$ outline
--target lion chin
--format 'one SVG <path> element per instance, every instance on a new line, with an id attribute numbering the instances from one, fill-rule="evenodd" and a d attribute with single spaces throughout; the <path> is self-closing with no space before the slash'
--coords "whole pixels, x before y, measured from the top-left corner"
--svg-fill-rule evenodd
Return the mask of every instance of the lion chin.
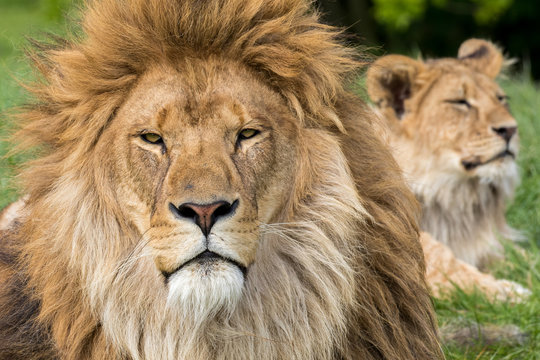
<path id="1" fill-rule="evenodd" d="M 191 314 L 196 318 L 205 319 L 214 316 L 216 312 L 221 311 L 231 315 L 241 297 L 244 284 L 245 268 L 210 251 L 205 251 L 183 265 L 172 274 L 167 274 L 166 279 L 168 288 L 167 307 L 180 307 L 183 312 Z"/>
<path id="2" fill-rule="evenodd" d="M 478 177 L 480 184 L 487 186 L 491 184 L 493 188 L 497 189 L 507 201 L 511 199 L 515 189 L 519 182 L 519 169 L 515 159 L 515 155 L 499 155 L 502 153 L 499 153 L 486 162 L 476 168 L 474 176 Z"/>

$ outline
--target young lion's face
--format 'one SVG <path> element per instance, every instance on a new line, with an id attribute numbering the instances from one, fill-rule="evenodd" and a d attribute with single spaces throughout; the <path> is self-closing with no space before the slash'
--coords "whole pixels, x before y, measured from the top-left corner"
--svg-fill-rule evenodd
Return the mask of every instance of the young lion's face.
<path id="1" fill-rule="evenodd" d="M 515 161 L 518 151 L 517 123 L 510 113 L 505 94 L 495 81 L 503 62 L 502 53 L 490 42 L 471 38 L 462 44 L 457 58 L 446 58 L 424 62 L 399 55 L 391 55 L 383 57 L 373 64 L 368 73 L 368 92 L 383 114 L 390 129 L 394 151 L 406 173 L 416 178 L 415 183 L 422 176 L 428 183 L 477 179 L 489 183 L 500 183 L 517 175 Z"/>
<path id="2" fill-rule="evenodd" d="M 212 311 L 225 307 L 231 311 L 241 295 L 245 279 L 254 260 L 259 238 L 259 225 L 269 222 L 277 216 L 288 197 L 288 191 L 292 186 L 296 127 L 282 100 L 272 91 L 234 65 L 216 67 L 209 61 L 197 63 L 189 72 L 181 72 L 167 67 L 155 68 L 143 77 L 120 109 L 107 133 L 111 148 L 118 149 L 111 161 L 116 169 L 117 196 L 127 219 L 131 219 L 138 231 L 160 276 L 156 277 L 166 289 L 168 306 L 178 303 L 187 310 Z"/>
<path id="3" fill-rule="evenodd" d="M 448 59 L 449 64 L 435 64 L 432 69 L 426 71 L 434 74 L 433 78 L 415 92 L 407 105 L 412 111 L 403 115 L 401 126 L 407 137 L 413 141 L 420 150 L 432 157 L 439 158 L 446 168 L 466 176 L 493 177 L 492 173 L 503 173 L 513 167 L 514 161 L 518 151 L 517 123 L 510 113 L 506 102 L 507 98 L 502 89 L 490 77 Z"/>

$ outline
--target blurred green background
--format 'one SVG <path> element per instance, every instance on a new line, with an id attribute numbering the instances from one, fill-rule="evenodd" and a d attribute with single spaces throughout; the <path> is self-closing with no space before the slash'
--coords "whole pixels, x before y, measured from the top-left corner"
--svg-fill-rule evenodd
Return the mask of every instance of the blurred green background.
<path id="1" fill-rule="evenodd" d="M 539 34 L 540 1 L 534 0 L 318 0 L 328 22 L 348 28 L 350 33 L 354 33 L 363 44 L 382 47 L 376 54 L 380 55 L 389 52 L 407 53 L 420 50 L 422 54 L 428 57 L 455 56 L 460 43 L 471 37 L 479 37 L 493 40 L 503 48 L 510 57 L 514 57 L 521 60 L 516 68 L 531 73 L 534 78 L 540 79 L 540 38 Z"/>
<path id="2" fill-rule="evenodd" d="M 518 160 L 521 170 L 522 182 L 516 193 L 516 197 L 507 214 L 510 223 L 525 234 L 527 240 L 518 247 L 506 244 L 506 259 L 490 269 L 496 276 L 516 281 L 531 289 L 533 293 L 529 299 L 520 303 L 493 301 L 479 294 L 467 294 L 457 291 L 447 298 L 434 300 L 440 324 L 476 322 L 483 324 L 515 324 L 528 334 L 528 340 L 521 344 L 500 343 L 489 346 L 482 344 L 461 348 L 445 344 L 444 349 L 448 359 L 479 359 L 540 360 L 540 118 L 540 91 L 533 77 L 540 78 L 539 60 L 540 39 L 536 17 L 540 14 L 540 1 L 520 0 L 318 0 L 327 22 L 348 27 L 348 31 L 362 44 L 372 46 L 371 50 L 377 55 L 389 53 L 421 54 L 425 57 L 455 56 L 460 43 L 473 36 L 491 39 L 520 61 L 511 74 L 499 82 L 510 97 L 510 106 L 518 122 L 522 146 Z M 11 131 L 16 107 L 30 101 L 30 95 L 24 91 L 19 82 L 31 82 L 35 76 L 24 56 L 24 47 L 28 46 L 27 37 L 43 39 L 47 31 L 60 36 L 71 33 L 77 26 L 79 0 L 0 0 L 0 138 L 6 138 Z M 20 165 L 25 160 L 23 155 L 9 155 L 10 143 L 0 140 L 0 208 L 19 197 L 14 179 Z"/>
<path id="3" fill-rule="evenodd" d="M 73 2 L 69 0 L 0 0 L 0 140 L 5 140 L 9 135 L 12 129 L 12 108 L 27 102 L 28 95 L 20 85 L 20 82 L 31 81 L 34 77 L 31 69 L 24 55 L 24 49 L 28 44 L 28 38 L 34 38 L 43 39 L 45 31 L 61 35 L 67 33 L 65 25 L 67 18 L 76 16 L 74 11 Z M 0 141 L 0 208 L 16 198 L 17 192 L 13 177 L 17 172 L 17 168 L 22 162 L 24 157 L 20 155 L 10 156 L 5 156 L 11 146 L 5 141 Z"/>

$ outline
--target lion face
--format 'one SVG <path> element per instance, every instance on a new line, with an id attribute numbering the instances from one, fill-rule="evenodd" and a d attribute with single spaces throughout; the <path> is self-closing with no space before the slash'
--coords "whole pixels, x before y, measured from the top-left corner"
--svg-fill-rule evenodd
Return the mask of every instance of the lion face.
<path id="1" fill-rule="evenodd" d="M 293 144 L 294 126 L 283 102 L 275 93 L 233 65 L 215 65 L 210 61 L 197 63 L 197 70 L 188 77 L 171 68 L 155 68 L 143 77 L 120 109 L 105 137 L 119 150 L 118 157 L 112 160 L 119 186 L 116 191 L 126 215 L 136 226 L 161 277 L 159 281 L 166 288 L 168 304 L 172 306 L 178 302 L 185 307 L 204 311 L 227 306 L 233 308 L 241 294 L 245 279 L 254 260 L 259 238 L 259 225 L 270 222 L 283 206 L 290 181 L 295 151 Z"/>
<path id="2" fill-rule="evenodd" d="M 439 155 L 447 157 L 447 165 L 457 172 L 466 176 L 490 177 L 490 173 L 504 171 L 513 164 L 518 151 L 517 123 L 509 112 L 506 95 L 494 81 L 484 74 L 476 72 L 465 66 L 456 64 L 447 64 L 452 68 L 445 71 L 446 64 L 433 65 L 438 74 L 432 83 L 428 84 L 430 91 L 425 91 L 411 100 L 418 109 L 403 117 L 401 124 L 404 133 L 415 142 Z"/>
<path id="3" fill-rule="evenodd" d="M 101 0 L 88 2 L 81 29 L 86 34 L 36 48 L 32 58 L 44 78 L 35 84 L 36 103 L 23 116 L 25 122 L 17 136 L 23 145 L 39 147 L 39 157 L 22 173 L 28 198 L 25 215 L 15 232 L 2 233 L 0 268 L 14 280 L 0 286 L 0 358 L 21 353 L 36 358 L 94 359 L 332 359 L 343 358 L 432 359 L 441 357 L 432 307 L 424 282 L 423 259 L 417 233 L 417 206 L 389 152 L 372 130 L 372 113 L 347 88 L 348 79 L 361 67 L 354 50 L 341 45 L 339 30 L 320 23 L 310 0 L 206 0 Z"/>
<path id="4" fill-rule="evenodd" d="M 494 80 L 502 65 L 502 55 L 491 43 L 474 39 L 463 44 L 458 59 L 444 59 L 421 62 L 402 56 L 391 55 L 380 59 L 371 69 L 368 82 L 370 95 L 389 121 L 397 157 L 401 159 L 407 172 L 437 174 L 464 180 L 477 177 L 486 182 L 498 181 L 505 176 L 515 176 L 515 158 L 518 152 L 517 124 L 509 111 L 506 95 Z"/>

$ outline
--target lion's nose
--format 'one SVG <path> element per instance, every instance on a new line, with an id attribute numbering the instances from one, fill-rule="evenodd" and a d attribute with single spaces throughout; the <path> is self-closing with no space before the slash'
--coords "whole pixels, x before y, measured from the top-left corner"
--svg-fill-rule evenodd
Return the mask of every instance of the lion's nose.
<path id="1" fill-rule="evenodd" d="M 238 205 L 238 200 L 235 200 L 232 204 L 226 201 L 219 201 L 209 204 L 184 203 L 177 207 L 171 203 L 169 206 L 174 215 L 180 218 L 192 220 L 200 227 L 204 235 L 208 236 L 213 225 L 221 218 L 225 217 L 234 213 Z"/>
<path id="2" fill-rule="evenodd" d="M 497 134 L 503 138 L 506 142 L 509 142 L 512 137 L 517 131 L 517 127 L 515 126 L 504 126 L 502 127 L 492 127 L 492 130 Z"/>

